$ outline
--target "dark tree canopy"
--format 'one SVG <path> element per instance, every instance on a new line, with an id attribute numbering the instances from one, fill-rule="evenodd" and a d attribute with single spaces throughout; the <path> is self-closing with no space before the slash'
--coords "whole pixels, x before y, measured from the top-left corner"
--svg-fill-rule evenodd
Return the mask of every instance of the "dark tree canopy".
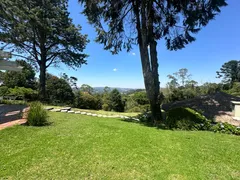
<path id="1" fill-rule="evenodd" d="M 59 63 L 63 63 L 71 67 L 79 67 L 86 62 L 87 55 L 82 52 L 84 50 L 88 41 L 86 35 L 80 34 L 81 27 L 73 25 L 71 17 L 69 19 L 68 4 L 67 0 L 5 0 L 0 2 L 0 40 L 2 43 L 0 48 L 13 52 L 13 54 L 25 58 L 40 69 L 40 90 L 43 97 L 45 93 L 45 79 L 46 69 L 50 66 L 55 66 Z"/>
<path id="2" fill-rule="evenodd" d="M 111 110 L 118 112 L 123 112 L 124 110 L 124 105 L 122 99 L 122 97 L 120 93 L 117 89 L 113 89 L 109 95 L 110 104 L 109 105 Z"/>
<path id="3" fill-rule="evenodd" d="M 129 51 L 133 44 L 137 44 L 141 38 L 137 32 L 137 30 L 146 26 L 147 30 L 148 42 L 152 38 L 159 40 L 163 38 L 166 40 L 167 49 L 173 50 L 182 49 L 189 43 L 195 40 L 193 35 L 200 31 L 202 27 L 206 26 L 210 20 L 214 19 L 215 15 L 220 14 L 220 7 L 228 5 L 224 0 L 80 0 L 78 1 L 84 4 L 84 9 L 83 13 L 87 16 L 90 23 L 96 28 L 97 34 L 97 42 L 103 43 L 106 50 L 111 50 L 112 53 L 117 53 L 124 48 Z M 140 11 L 144 11 L 145 17 L 140 17 L 142 12 Z M 139 18 L 145 18 L 146 22 L 142 21 L 145 19 L 137 19 Z M 107 28 L 104 24 L 108 24 Z M 150 27 L 153 31 L 150 32 Z"/>
<path id="4" fill-rule="evenodd" d="M 74 100 L 74 94 L 70 85 L 63 79 L 53 75 L 49 74 L 47 74 L 46 87 L 46 94 L 49 101 L 50 102 L 56 104 L 72 104 Z"/>
<path id="5" fill-rule="evenodd" d="M 223 78 L 223 81 L 229 83 L 233 84 L 235 82 L 240 82 L 240 61 L 235 60 L 231 60 L 231 61 L 224 63 L 220 69 L 220 71 L 217 71 L 218 78 Z"/>

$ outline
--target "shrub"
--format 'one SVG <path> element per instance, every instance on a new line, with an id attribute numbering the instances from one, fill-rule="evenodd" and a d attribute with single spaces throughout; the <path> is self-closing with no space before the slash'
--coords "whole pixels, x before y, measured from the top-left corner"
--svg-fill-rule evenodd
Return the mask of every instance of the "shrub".
<path id="1" fill-rule="evenodd" d="M 102 107 L 103 110 L 106 111 L 110 111 L 109 105 L 107 104 L 103 104 Z"/>
<path id="2" fill-rule="evenodd" d="M 217 124 L 212 126 L 210 129 L 211 131 L 216 132 L 230 134 L 240 135 L 240 129 L 233 125 L 226 123 L 217 123 Z"/>
<path id="3" fill-rule="evenodd" d="M 181 108 L 176 108 L 172 109 L 167 112 L 166 122 L 165 123 L 168 128 L 172 129 L 191 130 L 208 130 L 210 127 L 210 123 L 204 116 L 192 109 L 188 108 L 184 108 L 180 107 Z"/>
<path id="4" fill-rule="evenodd" d="M 101 102 L 99 98 L 86 92 L 84 92 L 78 91 L 77 93 L 76 91 L 75 97 L 75 101 L 74 105 L 76 108 L 87 109 L 92 109 L 97 110 L 101 108 L 102 107 Z"/>
<path id="5" fill-rule="evenodd" d="M 27 105 L 27 102 L 23 100 L 8 100 L 2 99 L 4 100 L 0 100 L 0 104 L 16 105 Z"/>
<path id="6" fill-rule="evenodd" d="M 46 109 L 45 111 L 41 103 L 39 102 L 33 102 L 32 104 L 31 102 L 30 108 L 27 119 L 27 124 L 31 126 L 43 126 L 47 124 L 48 123 L 48 119 L 47 113 Z"/>
<path id="7" fill-rule="evenodd" d="M 127 111 L 128 112 L 142 112 L 142 110 L 140 106 L 136 106 L 132 108 Z"/>
<path id="8" fill-rule="evenodd" d="M 6 86 L 0 86 L 0 96 L 3 96 L 7 94 L 8 92 L 8 87 Z"/>
<path id="9" fill-rule="evenodd" d="M 130 110 L 129 108 L 127 112 L 145 112 L 150 110 L 150 105 L 148 104 L 144 105 L 138 105 L 134 107 L 133 106 Z"/>
<path id="10" fill-rule="evenodd" d="M 33 101 L 38 99 L 38 92 L 34 90 L 30 89 L 32 88 L 17 87 L 17 86 L 14 88 L 10 88 L 8 89 L 8 93 L 4 95 L 13 96 L 15 96 L 21 98 L 21 97 L 27 100 Z"/>

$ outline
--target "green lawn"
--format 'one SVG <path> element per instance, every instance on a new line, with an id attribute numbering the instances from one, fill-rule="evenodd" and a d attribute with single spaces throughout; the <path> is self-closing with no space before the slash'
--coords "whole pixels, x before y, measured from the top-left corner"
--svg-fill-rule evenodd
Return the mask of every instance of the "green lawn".
<path id="1" fill-rule="evenodd" d="M 46 127 L 37 127 L 17 126 L 0 131 L 0 179 L 109 179 L 215 179 L 240 179 L 240 137 L 223 134 L 215 134 L 211 132 L 195 132 L 177 131 L 159 130 L 134 123 L 125 122 L 118 119 L 100 118 L 74 114 L 56 113 L 50 112 L 50 120 L 53 124 Z"/>

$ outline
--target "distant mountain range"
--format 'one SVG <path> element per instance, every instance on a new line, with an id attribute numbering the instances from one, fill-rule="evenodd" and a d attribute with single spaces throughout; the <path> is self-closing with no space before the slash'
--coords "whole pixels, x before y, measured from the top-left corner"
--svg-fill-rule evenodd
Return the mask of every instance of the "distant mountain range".
<path id="1" fill-rule="evenodd" d="M 123 93 L 127 93 L 127 92 L 136 90 L 136 88 L 122 88 L 114 87 L 110 87 L 109 86 L 110 90 L 116 89 L 120 92 Z M 103 92 L 105 87 L 93 87 L 93 88 L 95 92 L 102 93 Z"/>

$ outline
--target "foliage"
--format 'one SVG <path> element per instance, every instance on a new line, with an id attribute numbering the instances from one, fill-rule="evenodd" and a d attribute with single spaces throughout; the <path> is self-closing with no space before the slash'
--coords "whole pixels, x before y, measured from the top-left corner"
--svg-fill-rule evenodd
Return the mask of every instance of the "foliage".
<path id="1" fill-rule="evenodd" d="M 88 41 L 86 35 L 80 34 L 81 27 L 74 25 L 71 18 L 69 18 L 68 5 L 68 0 L 46 0 L 42 1 L 28 0 L 6 0 L 1 2 L 0 7 L 0 39 L 2 48 L 8 48 L 15 53 L 14 56 L 19 56 L 26 59 L 40 69 L 40 95 L 44 100 L 45 94 L 45 78 L 46 70 L 50 65 L 56 66 L 60 63 L 64 63 L 70 67 L 79 67 L 83 64 L 85 64 L 87 55 L 82 52 L 84 50 Z"/>
<path id="2" fill-rule="evenodd" d="M 231 89 L 223 91 L 234 96 L 240 96 L 240 82 L 234 82 Z"/>
<path id="3" fill-rule="evenodd" d="M 88 93 L 89 94 L 93 94 L 94 90 L 90 85 L 86 84 L 82 84 L 82 86 L 80 88 L 81 91 L 84 92 Z"/>
<path id="4" fill-rule="evenodd" d="M 104 49 L 116 54 L 124 49 L 128 51 L 132 50 L 132 45 L 138 44 L 139 48 L 146 91 L 150 102 L 152 117 L 152 121 L 158 122 L 160 118 L 159 84 L 157 46 L 157 41 L 164 39 L 169 50 L 176 50 L 184 48 L 188 44 L 196 40 L 192 35 L 199 32 L 201 28 L 207 25 L 209 21 L 214 19 L 217 14 L 221 12 L 220 8 L 227 5 L 226 0 L 212 1 L 174 1 L 164 0 L 160 1 L 150 0 L 152 1 L 144 0 L 141 1 L 135 0 L 130 1 L 126 0 L 80 0 L 78 1 L 84 5 L 83 13 L 87 16 L 89 22 L 94 26 L 97 33 L 96 41 L 104 45 Z"/>
<path id="5" fill-rule="evenodd" d="M 240 61 L 235 60 L 231 60 L 231 61 L 224 63 L 220 69 L 220 71 L 217 71 L 218 78 L 223 78 L 224 83 L 231 83 L 231 84 L 235 82 L 240 82 Z"/>
<path id="6" fill-rule="evenodd" d="M 179 86 L 181 83 L 181 86 L 185 86 L 187 83 L 188 82 L 190 81 L 191 74 L 188 73 L 188 69 L 187 68 L 181 68 L 183 69 L 179 69 L 179 71 L 172 74 L 174 75 L 168 75 L 168 78 L 171 79 L 170 84 L 169 82 L 169 86 L 175 88 Z M 179 80 L 180 82 L 180 83 L 178 82 Z"/>
<path id="7" fill-rule="evenodd" d="M 210 127 L 210 122 L 202 115 L 194 110 L 190 108 L 185 108 L 179 107 L 181 108 L 175 108 L 168 111 L 166 117 L 166 121 L 165 123 L 168 128 L 172 129 L 191 130 L 208 130 Z"/>
<path id="8" fill-rule="evenodd" d="M 18 100 L 18 98 L 23 99 L 29 101 L 34 101 L 38 99 L 38 92 L 30 88 L 18 87 L 17 86 L 13 88 L 9 88 L 5 86 L 1 86 L 0 89 L 0 96 L 15 96 Z"/>
<path id="9" fill-rule="evenodd" d="M 217 123 L 216 125 L 212 126 L 210 130 L 216 132 L 220 133 L 231 134 L 240 135 L 240 128 L 238 128 L 235 126 L 228 123 Z"/>
<path id="10" fill-rule="evenodd" d="M 61 79 L 64 79 L 71 87 L 73 89 L 77 90 L 78 89 L 77 84 L 78 78 L 74 77 L 75 76 L 71 76 L 69 77 L 66 73 L 62 73 L 64 74 L 61 74 Z"/>
<path id="11" fill-rule="evenodd" d="M 138 92 L 134 93 L 133 97 L 134 101 L 135 101 L 140 105 L 144 105 L 149 104 L 149 100 L 148 100 L 146 92 L 142 91 L 143 92 Z"/>
<path id="12" fill-rule="evenodd" d="M 26 100 L 30 101 L 34 101 L 38 100 L 38 92 L 30 88 L 18 87 L 14 87 L 16 88 L 9 88 L 8 90 L 8 94 L 5 94 L 11 96 L 22 97 Z"/>
<path id="13" fill-rule="evenodd" d="M 75 101 L 74 106 L 78 108 L 85 109 L 93 109 L 97 110 L 102 108 L 101 99 L 86 92 L 78 91 L 75 95 Z"/>
<path id="14" fill-rule="evenodd" d="M 186 100 L 187 99 L 191 99 L 197 96 L 211 94 L 215 93 L 222 90 L 223 89 L 223 85 L 222 84 L 212 83 L 205 83 L 199 86 L 198 87 L 198 82 L 189 79 L 190 75 L 189 73 L 188 75 L 188 70 L 185 68 L 178 70 L 180 71 L 172 74 L 174 75 L 168 75 L 169 80 L 171 81 L 167 83 L 167 88 L 165 88 L 163 92 L 164 94 L 164 103 L 168 103 L 176 101 Z M 181 81 L 182 86 L 181 87 L 179 81 Z"/>
<path id="15" fill-rule="evenodd" d="M 4 100 L 0 100 L 0 104 L 16 105 L 27 105 L 28 103 L 26 101 L 22 100 L 8 100 L 2 99 Z"/>
<path id="16" fill-rule="evenodd" d="M 54 104 L 67 104 L 69 105 L 73 103 L 74 99 L 74 94 L 71 87 L 70 86 L 65 80 L 57 77 L 50 74 L 47 74 L 46 89 L 46 93 L 48 100 L 49 103 Z"/>
<path id="17" fill-rule="evenodd" d="M 201 93 L 204 94 L 212 94 L 217 92 L 221 90 L 221 86 L 220 88 L 219 84 L 213 83 L 204 83 L 201 87 Z"/>
<path id="18" fill-rule="evenodd" d="M 106 111 L 110 111 L 110 108 L 108 104 L 103 104 L 102 107 L 103 110 Z"/>
<path id="19" fill-rule="evenodd" d="M 35 74 L 35 72 L 33 68 L 30 64 L 23 60 L 16 60 L 16 61 L 19 65 L 23 67 L 22 71 L 20 72 L 11 71 L 7 71 L 4 73 L 3 84 L 8 87 L 10 88 L 14 88 L 15 86 L 29 88 L 36 89 Z"/>
<path id="20" fill-rule="evenodd" d="M 120 93 L 117 89 L 113 89 L 110 94 L 109 96 L 110 102 L 109 106 L 111 110 L 118 112 L 123 112 L 124 110 L 124 105 L 122 99 L 122 97 Z"/>
<path id="21" fill-rule="evenodd" d="M 48 121 L 48 117 L 46 109 L 45 111 L 41 103 L 39 102 L 34 102 L 30 104 L 30 109 L 28 113 L 27 120 L 27 124 L 31 126 L 42 126 L 47 125 Z"/>
<path id="22" fill-rule="evenodd" d="M 8 87 L 6 86 L 0 86 L 0 96 L 4 96 L 4 95 L 8 94 Z"/>

